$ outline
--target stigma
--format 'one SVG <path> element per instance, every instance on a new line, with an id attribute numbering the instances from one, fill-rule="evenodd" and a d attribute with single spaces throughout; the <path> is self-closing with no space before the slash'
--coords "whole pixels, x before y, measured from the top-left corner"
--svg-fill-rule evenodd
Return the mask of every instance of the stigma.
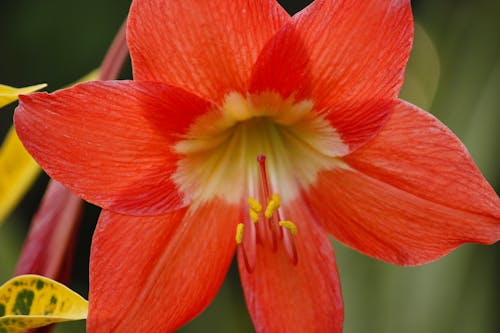
<path id="1" fill-rule="evenodd" d="M 266 157 L 263 153 L 257 156 L 258 169 L 260 176 L 260 188 L 256 191 L 257 197 L 249 196 L 247 201 L 248 211 L 244 219 L 244 223 L 238 223 L 235 238 L 243 257 L 247 271 L 251 272 L 255 269 L 256 253 L 259 250 L 257 245 L 264 246 L 270 246 L 273 252 L 276 252 L 280 246 L 283 246 L 285 252 L 292 265 L 297 265 L 298 259 L 294 238 L 298 231 L 296 225 L 291 221 L 284 218 L 281 208 L 281 196 L 277 193 L 273 192 L 269 182 L 266 165 Z"/>

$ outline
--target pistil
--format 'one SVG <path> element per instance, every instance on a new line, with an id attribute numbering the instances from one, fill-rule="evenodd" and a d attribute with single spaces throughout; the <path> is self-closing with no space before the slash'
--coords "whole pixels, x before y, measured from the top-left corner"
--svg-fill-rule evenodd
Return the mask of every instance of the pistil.
<path id="1" fill-rule="evenodd" d="M 264 154 L 260 154 L 257 158 L 257 161 L 259 165 L 263 194 L 264 192 L 264 200 L 267 204 L 266 209 L 264 214 L 267 220 L 267 225 L 271 234 L 271 238 L 272 248 L 274 252 L 277 250 L 277 246 L 279 230 L 273 217 L 273 212 L 278 209 L 279 205 L 279 199 L 278 202 L 271 200 L 269 183 L 267 175 L 266 162 L 266 157 Z"/>

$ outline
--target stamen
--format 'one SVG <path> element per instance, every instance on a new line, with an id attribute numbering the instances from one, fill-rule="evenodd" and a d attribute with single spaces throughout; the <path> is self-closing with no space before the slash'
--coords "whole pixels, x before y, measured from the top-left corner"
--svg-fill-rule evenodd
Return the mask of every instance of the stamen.
<path id="1" fill-rule="evenodd" d="M 273 222 L 272 227 L 277 230 L 276 231 L 276 232 L 281 240 L 283 236 L 282 228 L 278 228 L 279 222 L 279 221 L 283 220 L 281 219 L 279 207 L 280 207 L 280 196 L 276 193 L 272 195 L 272 199 L 271 202 L 273 203 L 272 206 L 273 214 L 272 212 L 273 218 Z"/>
<path id="2" fill-rule="evenodd" d="M 236 231 L 236 234 L 235 239 L 237 244 L 239 245 L 241 244 L 243 240 L 244 224 L 242 223 L 238 223 Z"/>
<path id="3" fill-rule="evenodd" d="M 269 201 L 264 214 L 267 218 L 271 218 L 272 217 L 274 212 L 278 210 L 280 206 L 280 196 L 277 194 L 273 194 L 272 197 L 271 201 Z"/>
<path id="4" fill-rule="evenodd" d="M 275 209 L 276 209 L 280 208 L 280 204 L 281 202 L 279 194 L 275 193 L 272 196 L 272 200 L 275 204 Z"/>
<path id="5" fill-rule="evenodd" d="M 249 210 L 249 215 L 251 220 L 255 223 L 257 223 L 259 219 L 259 217 L 258 212 L 259 214 L 262 210 L 262 205 L 255 199 L 251 197 L 248 198 Z"/>
<path id="6" fill-rule="evenodd" d="M 248 203 L 251 209 L 257 213 L 260 213 L 262 210 L 262 205 L 255 199 L 251 197 L 248 198 Z"/>
<path id="7" fill-rule="evenodd" d="M 249 208 L 249 215 L 251 220 L 255 223 L 257 223 L 259 219 L 259 217 L 257 212 L 251 208 Z"/>
<path id="8" fill-rule="evenodd" d="M 273 252 L 276 252 L 278 247 L 278 234 L 279 230 L 276 225 L 270 218 L 269 222 L 269 226 L 271 237 L 272 244 L 272 248 Z"/>
<path id="9" fill-rule="evenodd" d="M 281 219 L 280 212 L 281 200 L 279 195 L 275 193 L 271 195 L 270 187 L 267 175 L 266 164 L 266 156 L 262 154 L 256 158 L 259 164 L 262 183 L 262 191 L 264 195 L 264 199 L 267 204 L 264 213 L 267 221 L 266 225 L 271 237 L 271 242 L 273 251 L 276 252 L 278 248 L 278 238 L 283 240 L 284 249 L 291 263 L 295 266 L 298 262 L 297 252 L 293 236 L 297 233 L 297 227 L 293 222 Z M 252 198 L 249 199 L 250 211 L 250 215 L 253 221 L 252 215 L 256 215 L 258 220 L 258 215 L 256 211 L 257 206 L 254 204 L 259 202 Z M 259 228 L 263 227 L 262 223 L 256 224 Z M 258 208 L 262 211 L 262 206 L 259 204 Z"/>
<path id="10" fill-rule="evenodd" d="M 276 204 L 272 199 L 268 204 L 265 211 L 264 215 L 268 218 L 271 218 L 273 214 L 273 213 L 276 209 Z"/>
<path id="11" fill-rule="evenodd" d="M 283 231 L 283 242 L 285 249 L 285 251 L 290 261 L 293 265 L 297 265 L 298 261 L 298 257 L 292 230 L 285 227 Z M 288 221 L 283 221 L 286 222 Z"/>
<path id="12" fill-rule="evenodd" d="M 247 235 L 246 245 L 249 245 L 248 250 L 246 247 L 244 242 L 243 244 L 243 238 L 245 227 L 243 223 L 237 224 L 236 233 L 235 239 L 239 250 L 243 258 L 245 266 L 248 272 L 252 273 L 255 267 L 255 227 L 254 223 L 249 223 L 249 235 Z"/>
<path id="13" fill-rule="evenodd" d="M 266 223 L 262 223 L 254 222 L 253 225 L 255 226 L 256 232 L 256 239 L 257 243 L 262 244 L 264 244 L 266 237 Z M 257 214 L 258 219 L 260 219 L 260 216 Z"/>
<path id="14" fill-rule="evenodd" d="M 248 212 L 250 219 L 253 223 L 248 225 L 251 227 L 251 232 L 255 233 L 255 238 L 257 243 L 261 244 L 263 243 L 263 239 L 262 238 L 264 234 L 263 225 L 262 223 L 257 224 L 260 218 L 259 214 L 262 210 L 262 206 L 258 200 L 252 197 L 249 197 L 248 200 L 249 207 Z M 254 226 L 257 225 L 257 228 Z"/>
<path id="15" fill-rule="evenodd" d="M 292 235 L 295 235 L 297 232 L 297 228 L 295 224 L 293 222 L 289 221 L 280 221 L 279 224 L 280 226 L 285 228 L 289 230 Z"/>

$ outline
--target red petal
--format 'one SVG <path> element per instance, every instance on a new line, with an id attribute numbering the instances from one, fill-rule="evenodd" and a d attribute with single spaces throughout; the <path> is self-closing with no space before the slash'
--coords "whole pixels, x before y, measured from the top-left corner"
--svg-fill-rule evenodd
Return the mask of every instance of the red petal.
<path id="1" fill-rule="evenodd" d="M 257 332 L 342 332 L 343 309 L 341 292 L 335 258 L 329 241 L 323 229 L 318 226 L 307 208 L 299 201 L 286 206 L 284 218 L 291 219 L 296 225 L 299 231 L 293 236 L 296 244 L 298 256 L 298 264 L 293 266 L 282 245 L 275 254 L 271 248 L 258 244 L 257 251 L 256 266 L 252 273 L 248 273 L 240 250 L 238 258 L 239 268 L 247 304 Z"/>
<path id="2" fill-rule="evenodd" d="M 215 0 L 206 1 L 192 0 L 175 1 L 147 0 L 137 0 L 132 3 L 128 24 L 128 42 L 133 65 L 134 79 L 164 82 L 188 89 L 208 99 L 218 102 L 230 91 L 246 92 L 252 66 L 265 43 L 289 17 L 276 1 L 268 0 L 233 0 L 229 1 Z"/>
<path id="3" fill-rule="evenodd" d="M 64 267 L 67 265 L 71 266 L 73 251 L 72 251 L 74 239 L 76 235 L 81 217 L 82 201 L 71 193 L 59 183 L 55 181 L 51 181 L 47 189 L 40 206 L 31 224 L 29 233 L 16 267 L 15 275 L 30 274 L 39 274 L 59 281 L 65 283 L 68 281 L 69 276 L 65 276 L 70 267 Z"/>
<path id="4" fill-rule="evenodd" d="M 21 102 L 15 113 L 16 130 L 26 148 L 48 174 L 62 183 L 78 195 L 95 204 L 122 213 L 152 215 L 166 212 L 185 204 L 171 177 L 175 171 L 178 158 L 172 148 L 179 136 L 186 132 L 194 119 L 212 107 L 209 103 L 180 89 L 158 83 L 130 81 L 109 81 L 82 84 L 53 94 L 39 93 L 21 97 Z"/>
<path id="5" fill-rule="evenodd" d="M 384 128 L 371 142 L 345 158 L 346 162 L 352 167 L 369 176 L 385 182 L 400 189 L 420 197 L 443 205 L 473 213 L 500 218 L 500 205 L 499 198 L 478 169 L 466 148 L 460 141 L 448 128 L 432 115 L 404 101 L 400 101 L 393 114 Z"/>
<path id="6" fill-rule="evenodd" d="M 463 243 L 472 242 L 490 244 L 500 239 L 500 199 L 484 179 L 459 140 L 438 120 L 420 109 L 401 102 L 385 127 L 374 140 L 345 159 L 351 168 L 335 170 L 321 173 L 315 186 L 310 189 L 310 204 L 320 219 L 334 237 L 368 255 L 393 263 L 404 265 L 422 264 L 439 258 Z"/>
<path id="7" fill-rule="evenodd" d="M 89 316 L 87 322 L 87 328 L 89 333 L 110 332 L 171 332 L 191 319 L 205 308 L 215 295 L 224 278 L 232 258 L 235 244 L 234 235 L 239 214 L 239 207 L 229 206 L 221 202 L 212 202 L 196 209 L 176 211 L 163 216 L 151 217 L 134 217 L 119 215 L 105 210 L 102 214 L 92 242 L 90 275 Z"/>
<path id="8" fill-rule="evenodd" d="M 284 96 L 295 94 L 296 99 L 311 99 L 318 111 L 325 112 L 326 116 L 352 150 L 368 141 L 380 129 L 391 110 L 391 100 L 396 98 L 403 81 L 404 71 L 411 47 L 413 35 L 413 26 L 410 2 L 399 0 L 382 0 L 378 1 L 352 0 L 331 1 L 327 0 L 316 0 L 313 4 L 298 14 L 269 41 L 260 55 L 253 70 L 251 85 L 251 92 L 257 92 L 270 90 L 279 92 Z"/>

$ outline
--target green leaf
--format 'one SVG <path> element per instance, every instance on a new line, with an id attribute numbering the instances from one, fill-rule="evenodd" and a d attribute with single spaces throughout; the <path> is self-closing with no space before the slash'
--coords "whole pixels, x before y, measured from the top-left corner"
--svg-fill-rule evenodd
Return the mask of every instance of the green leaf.
<path id="1" fill-rule="evenodd" d="M 28 329 L 40 327 L 59 322 L 86 319 L 88 311 L 88 302 L 82 297 L 65 286 L 53 280 L 37 275 L 24 275 L 13 278 L 0 287 L 0 333 L 13 333 L 22 332 Z"/>

